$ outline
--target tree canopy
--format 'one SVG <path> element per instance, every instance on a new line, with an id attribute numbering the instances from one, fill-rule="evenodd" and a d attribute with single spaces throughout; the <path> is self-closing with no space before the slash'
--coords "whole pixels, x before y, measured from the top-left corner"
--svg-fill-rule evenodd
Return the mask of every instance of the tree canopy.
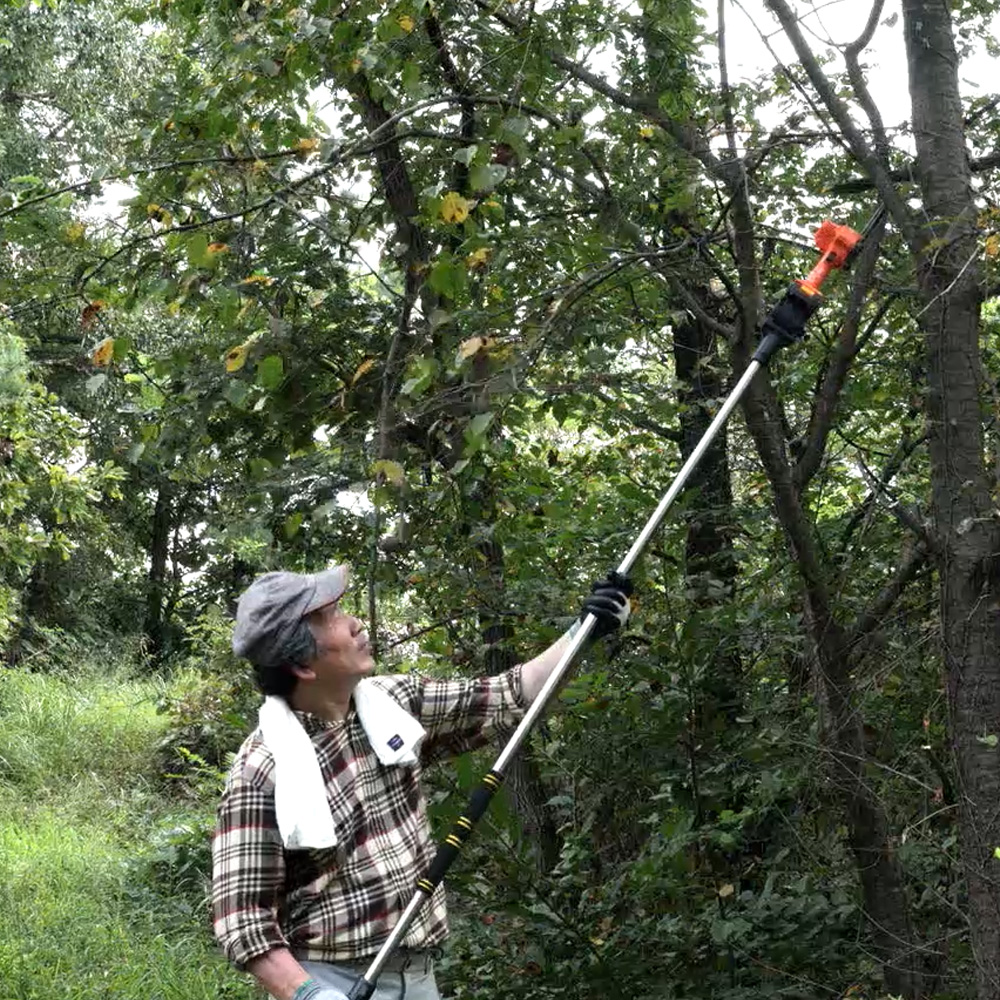
<path id="1" fill-rule="evenodd" d="M 826 217 L 868 232 L 852 267 L 830 279 L 807 341 L 789 347 L 758 377 L 637 569 L 636 624 L 617 646 L 591 656 L 519 769 L 491 830 L 453 881 L 459 925 L 445 973 L 454 996 L 702 997 L 811 996 L 997 997 L 1000 986 L 996 721 L 1000 714 L 997 479 L 998 98 L 990 80 L 961 81 L 976 46 L 994 47 L 995 2 L 875 1 L 855 38 L 826 35 L 833 19 L 804 3 L 766 0 L 754 16 L 763 38 L 791 46 L 747 81 L 730 75 L 733 6 L 682 2 L 217 0 L 21 0 L 0 9 L 0 631 L 8 670 L 48 662 L 63 637 L 142 636 L 142 669 L 166 673 L 192 661 L 215 677 L 220 633 L 241 589 L 260 571 L 352 562 L 355 600 L 386 668 L 493 673 L 529 656 L 564 628 L 592 578 L 617 563 L 747 364 L 767 308 L 817 261 L 810 234 Z M 872 97 L 872 45 L 886 37 L 904 47 L 912 115 L 889 122 Z M 443 822 L 472 780 L 466 763 L 434 799 Z"/>

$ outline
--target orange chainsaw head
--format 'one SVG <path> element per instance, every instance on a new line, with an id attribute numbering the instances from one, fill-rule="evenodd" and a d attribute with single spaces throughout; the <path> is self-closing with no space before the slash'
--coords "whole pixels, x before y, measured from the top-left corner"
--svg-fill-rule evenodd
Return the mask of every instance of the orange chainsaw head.
<path id="1" fill-rule="evenodd" d="M 841 267 L 845 264 L 851 251 L 861 238 L 861 234 L 846 226 L 836 224 L 826 219 L 814 235 L 814 241 L 822 253 L 822 257 L 805 279 L 799 279 L 796 283 L 809 296 L 818 294 L 820 287 L 832 271 Z"/>
<path id="2" fill-rule="evenodd" d="M 833 268 L 842 267 L 848 255 L 861 238 L 861 234 L 846 226 L 837 224 L 829 220 L 825 220 L 814 234 L 814 242 L 827 259 L 832 254 L 835 259 L 830 262 Z"/>

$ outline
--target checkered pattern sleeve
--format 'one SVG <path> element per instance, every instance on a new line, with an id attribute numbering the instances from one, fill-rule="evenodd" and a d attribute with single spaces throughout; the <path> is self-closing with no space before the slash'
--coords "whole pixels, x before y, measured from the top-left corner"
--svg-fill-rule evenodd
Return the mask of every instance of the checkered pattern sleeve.
<path id="1" fill-rule="evenodd" d="M 228 959 L 241 969 L 250 961 L 275 948 L 287 946 L 278 922 L 279 901 L 283 894 L 285 872 L 284 855 L 275 815 L 272 777 L 273 759 L 261 760 L 262 749 L 245 754 L 246 743 L 230 771 L 218 810 L 216 827 L 212 843 L 212 910 L 215 935 Z"/>
<path id="2" fill-rule="evenodd" d="M 459 755 L 469 750 L 485 745 L 494 733 L 513 729 L 523 716 L 526 705 L 522 688 L 521 669 L 519 665 L 501 674 L 473 679 L 443 679 L 412 675 L 398 675 L 393 678 L 400 687 L 391 692 L 423 725 L 428 734 L 421 747 L 421 757 L 424 764 Z"/>

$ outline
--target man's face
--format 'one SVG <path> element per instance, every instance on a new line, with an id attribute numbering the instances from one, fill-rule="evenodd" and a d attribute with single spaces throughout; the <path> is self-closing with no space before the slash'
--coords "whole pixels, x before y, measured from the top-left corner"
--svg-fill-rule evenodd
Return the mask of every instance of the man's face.
<path id="1" fill-rule="evenodd" d="M 335 602 L 319 609 L 309 615 L 306 619 L 316 643 L 316 659 L 309 664 L 321 682 L 326 679 L 341 681 L 351 678 L 359 679 L 371 673 L 375 665 L 370 650 L 366 632 L 362 623 L 357 617 L 344 613 Z"/>

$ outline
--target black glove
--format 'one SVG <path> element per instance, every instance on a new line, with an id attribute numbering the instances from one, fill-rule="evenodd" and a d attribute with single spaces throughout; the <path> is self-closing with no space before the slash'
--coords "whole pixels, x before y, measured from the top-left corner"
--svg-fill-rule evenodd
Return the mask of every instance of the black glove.
<path id="1" fill-rule="evenodd" d="M 591 595 L 584 600 L 580 617 L 581 622 L 588 614 L 594 615 L 597 621 L 590 635 L 596 639 L 605 636 L 621 628 L 627 621 L 631 610 L 629 597 L 633 591 L 633 584 L 630 578 L 613 571 L 607 577 L 594 583 Z"/>

